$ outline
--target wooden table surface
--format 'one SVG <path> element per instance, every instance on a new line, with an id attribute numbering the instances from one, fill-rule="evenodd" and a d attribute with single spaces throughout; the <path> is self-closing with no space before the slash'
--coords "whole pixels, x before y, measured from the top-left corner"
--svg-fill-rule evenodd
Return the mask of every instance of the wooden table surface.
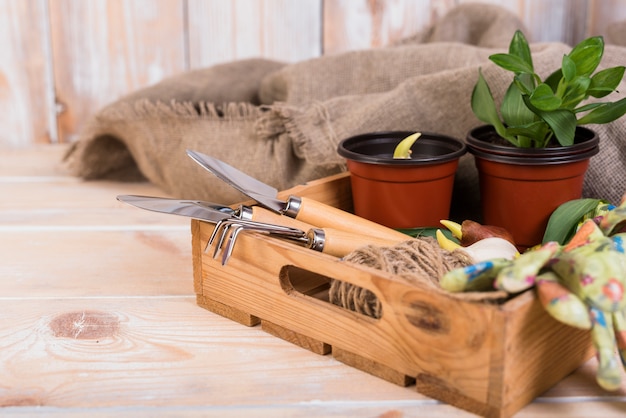
<path id="1" fill-rule="evenodd" d="M 193 286 L 189 219 L 143 211 L 118 202 L 115 198 L 118 194 L 166 195 L 151 184 L 131 184 L 102 181 L 85 182 L 68 175 L 61 163 L 65 146 L 45 146 L 26 149 L 0 149 L 0 408 L 0 415 L 93 416 L 186 416 L 253 417 L 354 416 L 395 418 L 419 416 L 440 417 L 464 417 L 473 415 L 416 393 L 414 389 L 399 387 L 335 361 L 331 356 L 320 356 L 264 333 L 259 327 L 249 328 L 197 307 Z M 518 413 L 518 417 L 591 416 L 615 417 L 626 415 L 626 376 L 620 391 L 607 394 L 595 384 L 595 359 L 590 361 Z"/>

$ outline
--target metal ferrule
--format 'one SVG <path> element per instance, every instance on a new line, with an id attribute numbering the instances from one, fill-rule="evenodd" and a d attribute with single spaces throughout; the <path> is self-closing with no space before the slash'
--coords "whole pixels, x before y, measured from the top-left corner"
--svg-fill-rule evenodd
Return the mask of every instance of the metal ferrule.
<path id="1" fill-rule="evenodd" d="M 307 231 L 308 248 L 317 251 L 322 252 L 325 244 L 325 232 L 321 229 L 313 228 Z"/>
<path id="2" fill-rule="evenodd" d="M 240 205 L 237 212 L 237 216 L 239 219 L 246 220 L 253 220 L 253 211 L 251 207 L 243 205 Z"/>
<path id="3" fill-rule="evenodd" d="M 301 198 L 296 196 L 290 196 L 287 200 L 285 208 L 283 212 L 283 214 L 293 218 L 295 218 L 299 211 L 301 207 Z"/>

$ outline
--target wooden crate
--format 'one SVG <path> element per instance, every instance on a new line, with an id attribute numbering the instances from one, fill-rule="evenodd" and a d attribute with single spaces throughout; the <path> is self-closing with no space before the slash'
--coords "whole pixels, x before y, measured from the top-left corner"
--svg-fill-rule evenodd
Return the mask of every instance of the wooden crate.
<path id="1" fill-rule="evenodd" d="M 208 223 L 192 220 L 194 282 L 198 305 L 247 326 L 260 325 L 269 333 L 320 354 L 330 354 L 347 364 L 400 385 L 415 385 L 418 392 L 482 416 L 509 417 L 572 371 L 593 355 L 589 333 L 559 323 L 546 314 L 531 289 L 501 304 L 469 302 L 425 287 L 408 285 L 396 277 L 297 246 L 293 243 L 259 234 L 240 234 L 232 257 L 226 266 L 203 251 L 214 225 Z M 382 318 L 374 319 L 327 302 L 330 279 L 340 280 L 368 289 L 376 295 L 382 304 Z M 349 175 L 343 174 L 309 183 L 281 193 L 307 196 L 347 210 L 351 206 Z"/>

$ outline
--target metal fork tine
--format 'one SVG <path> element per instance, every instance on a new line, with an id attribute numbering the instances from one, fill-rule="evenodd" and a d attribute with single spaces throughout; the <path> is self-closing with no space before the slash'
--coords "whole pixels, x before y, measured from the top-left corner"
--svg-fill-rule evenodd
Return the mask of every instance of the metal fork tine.
<path id="1" fill-rule="evenodd" d="M 295 228 L 279 225 L 269 224 L 250 220 L 235 218 L 230 218 L 218 221 L 209 239 L 205 248 L 205 252 L 217 237 L 220 230 L 222 230 L 222 239 L 226 232 L 227 232 L 231 225 L 240 225 L 244 226 L 248 229 L 257 229 L 272 233 L 280 234 L 282 233 L 288 236 L 292 236 L 301 235 L 303 232 Z M 219 247 L 224 244 L 218 244 Z"/>
<path id="2" fill-rule="evenodd" d="M 213 228 L 213 232 L 211 232 L 211 237 L 210 235 L 209 239 L 204 247 L 204 252 L 206 253 L 211 245 L 215 239 L 215 237 L 222 226 L 223 222 L 224 221 L 219 221 L 215 224 L 215 228 Z"/>
<path id="3" fill-rule="evenodd" d="M 249 227 L 253 225 L 262 225 L 261 223 L 233 218 L 231 219 L 226 219 L 219 222 L 216 226 L 212 234 L 213 240 L 210 240 L 211 243 L 219 236 L 213 255 L 213 258 L 216 258 L 219 252 L 222 248 L 230 230 L 233 229 L 235 230 L 240 228 L 244 228 L 245 225 L 249 225 Z M 216 232 L 221 229 L 221 233 Z"/>
<path id="4" fill-rule="evenodd" d="M 234 218 L 230 218 L 217 222 L 205 249 L 206 252 L 209 246 L 217 239 L 213 256 L 215 259 L 221 250 L 223 250 L 222 259 L 222 265 L 225 265 L 228 260 L 232 255 L 235 243 L 240 233 L 246 231 L 266 233 L 301 242 L 308 242 L 305 231 L 295 228 L 290 227 Z"/>
<path id="5" fill-rule="evenodd" d="M 230 224 L 234 222 L 238 222 L 243 221 L 239 218 L 226 218 L 228 219 L 223 219 L 217 222 L 205 247 L 204 252 L 206 253 L 210 245 L 212 245 L 217 236 L 220 231 L 222 231 L 222 235 L 225 234 L 228 229 Z M 223 240 L 223 236 L 221 239 Z"/>
<path id="6" fill-rule="evenodd" d="M 217 222 L 205 247 L 204 251 L 206 252 L 211 244 L 212 245 L 221 229 L 221 233 L 214 256 L 215 257 L 219 249 L 222 245 L 225 235 L 232 224 L 239 224 L 243 222 L 252 222 L 236 218 L 227 218 Z"/>
<path id="7" fill-rule="evenodd" d="M 234 230 L 242 226 L 238 223 L 232 222 L 225 222 L 221 227 L 222 231 L 217 242 L 213 255 L 213 258 L 216 258 L 219 252 L 222 248 L 230 230 L 232 229 Z"/>
<path id="8" fill-rule="evenodd" d="M 221 220 L 216 223 L 216 224 L 207 243 L 207 249 L 209 245 L 212 244 L 218 232 L 226 220 Z M 205 251 L 206 253 L 206 249 L 205 247 Z"/>
<path id="9" fill-rule="evenodd" d="M 226 247 L 223 251 L 222 258 L 222 265 L 226 265 L 232 254 L 235 243 L 240 232 L 245 230 L 245 227 L 239 225 L 234 227 L 227 242 Z"/>

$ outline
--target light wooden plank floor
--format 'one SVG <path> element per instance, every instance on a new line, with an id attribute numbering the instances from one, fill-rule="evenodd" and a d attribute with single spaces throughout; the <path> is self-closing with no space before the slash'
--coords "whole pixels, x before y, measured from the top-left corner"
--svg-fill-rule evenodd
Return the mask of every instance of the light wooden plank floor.
<path id="1" fill-rule="evenodd" d="M 116 194 L 165 195 L 152 185 L 81 181 L 67 175 L 60 164 L 64 146 L 50 146 L 19 150 L 0 150 L 0 371 L 0 415 L 93 416 L 170 416 L 271 417 L 282 416 L 457 417 L 472 415 L 418 394 L 411 388 L 402 388 L 339 363 L 329 356 L 320 356 L 266 334 L 257 327 L 247 328 L 197 307 L 193 290 L 190 233 L 188 219 L 145 212 L 115 201 Z M 590 416 L 618 417 L 626 415 L 626 383 L 616 393 L 604 393 L 594 382 L 595 360 L 590 361 L 519 413 L 519 417 Z"/>

